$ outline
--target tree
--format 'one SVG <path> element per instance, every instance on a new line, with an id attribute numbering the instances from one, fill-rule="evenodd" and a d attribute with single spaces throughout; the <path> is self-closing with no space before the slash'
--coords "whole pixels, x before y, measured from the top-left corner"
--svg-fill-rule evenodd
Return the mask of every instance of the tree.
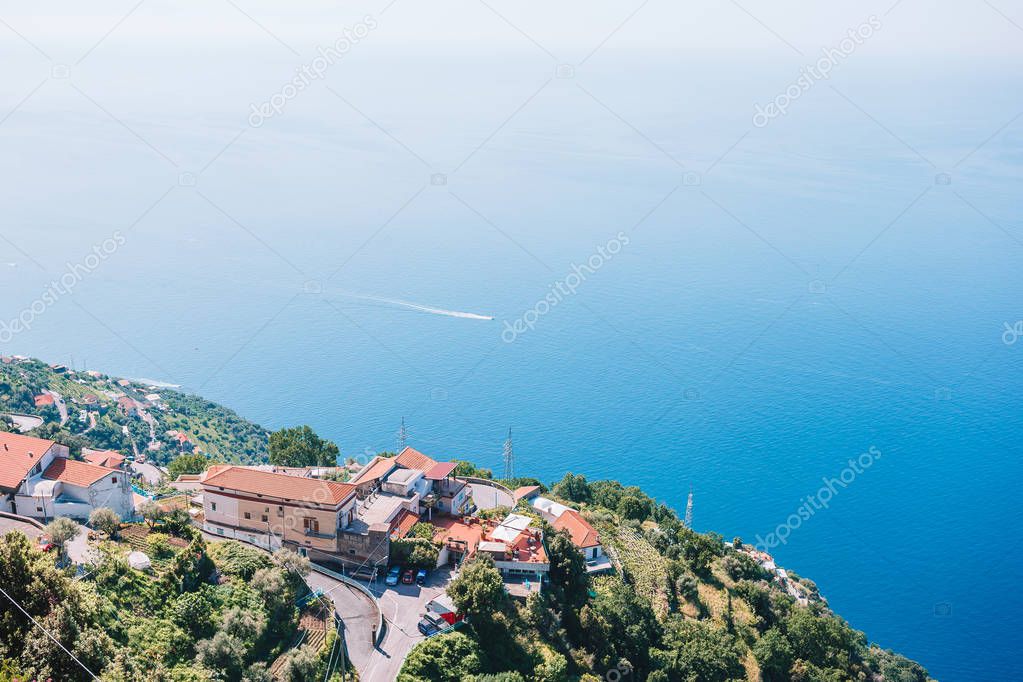
<path id="1" fill-rule="evenodd" d="M 165 518 L 167 513 L 162 506 L 151 500 L 141 504 L 138 508 L 138 512 L 144 519 L 151 529 L 154 527 L 157 522 L 161 521 Z"/>
<path id="2" fill-rule="evenodd" d="M 649 500 L 633 495 L 625 495 L 619 501 L 617 510 L 620 515 L 626 519 L 641 521 L 646 520 L 650 515 L 650 509 Z"/>
<path id="3" fill-rule="evenodd" d="M 116 512 L 109 508 L 105 507 L 101 507 L 92 511 L 89 517 L 89 525 L 105 533 L 111 538 L 115 537 L 121 523 L 121 519 Z"/>
<path id="4" fill-rule="evenodd" d="M 269 463 L 280 466 L 297 467 L 320 466 L 336 466 L 340 452 L 338 447 L 333 443 L 320 438 L 309 426 L 286 428 L 269 435 Z"/>
<path id="5" fill-rule="evenodd" d="M 199 641 L 196 645 L 196 658 L 202 666 L 212 671 L 222 671 L 227 679 L 236 679 L 240 676 L 245 660 L 246 649 L 242 641 L 224 631 L 219 631 L 210 639 Z"/>
<path id="6" fill-rule="evenodd" d="M 57 547 L 61 558 L 65 557 L 65 548 L 66 544 L 76 537 L 81 530 L 78 524 L 68 518 L 63 517 L 54 520 L 45 526 L 45 531 L 51 542 Z"/>
<path id="7" fill-rule="evenodd" d="M 172 480 L 176 480 L 181 474 L 199 474 L 206 471 L 211 461 L 201 454 L 182 454 L 175 458 L 168 466 L 168 477 Z"/>
<path id="8" fill-rule="evenodd" d="M 768 578 L 770 573 L 751 557 L 747 554 L 740 552 L 733 552 L 726 556 L 722 562 L 722 564 L 727 574 L 734 580 L 749 580 L 754 581 Z"/>
<path id="9" fill-rule="evenodd" d="M 587 601 L 589 588 L 585 560 L 582 555 L 572 542 L 569 534 L 562 530 L 547 535 L 546 549 L 550 564 L 549 578 L 551 585 L 564 606 L 573 611 L 578 610 Z"/>
<path id="10" fill-rule="evenodd" d="M 455 632 L 429 638 L 414 648 L 405 660 L 398 677 L 398 682 L 419 682 L 423 680 L 430 680 L 434 682 L 460 682 L 482 671 L 482 653 L 477 642 L 461 632 Z"/>
<path id="11" fill-rule="evenodd" d="M 395 563 L 406 564 L 413 567 L 431 569 L 436 568 L 439 555 L 439 549 L 431 540 L 416 537 L 391 541 L 391 558 Z"/>
<path id="12" fill-rule="evenodd" d="M 464 564 L 458 576 L 449 584 L 447 591 L 460 612 L 468 616 L 477 628 L 492 623 L 495 612 L 502 611 L 508 603 L 501 576 L 492 559 L 486 554 Z"/>
<path id="13" fill-rule="evenodd" d="M 194 592 L 187 592 L 178 596 L 170 605 L 170 612 L 175 623 L 196 638 L 204 637 L 212 634 L 214 628 L 213 613 L 215 604 L 205 589 Z"/>
<path id="14" fill-rule="evenodd" d="M 784 634 L 778 629 L 770 629 L 754 644 L 752 651 L 760 668 L 764 682 L 786 682 L 789 678 L 789 672 L 794 661 L 794 651 Z"/>
<path id="15" fill-rule="evenodd" d="M 731 680 L 745 678 L 739 648 L 734 637 L 727 632 L 703 622 L 683 620 L 675 616 L 670 622 L 664 638 L 665 649 L 655 651 L 661 665 L 673 679 L 690 680 L 705 682 L 727 682 Z"/>
<path id="16" fill-rule="evenodd" d="M 566 473 L 564 477 L 559 482 L 555 484 L 552 490 L 553 494 L 564 499 L 576 502 L 590 502 L 592 499 L 592 492 L 584 476 L 570 473 Z"/>
<path id="17" fill-rule="evenodd" d="M 305 682 L 316 679 L 319 665 L 317 653 L 310 646 L 304 646 L 290 651 L 286 654 L 286 659 L 279 673 L 279 678 L 284 682 Z"/>

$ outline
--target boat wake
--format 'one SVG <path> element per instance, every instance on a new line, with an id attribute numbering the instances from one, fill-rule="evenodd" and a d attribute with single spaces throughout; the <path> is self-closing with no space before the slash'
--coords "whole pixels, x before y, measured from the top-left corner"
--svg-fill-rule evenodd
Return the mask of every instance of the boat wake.
<path id="1" fill-rule="evenodd" d="M 344 296 L 364 300 L 399 306 L 414 310 L 431 314 L 467 319 L 484 320 L 491 321 L 494 317 L 470 312 L 450 310 L 428 306 L 398 299 L 394 299 L 365 295 L 349 293 L 343 293 Z"/>

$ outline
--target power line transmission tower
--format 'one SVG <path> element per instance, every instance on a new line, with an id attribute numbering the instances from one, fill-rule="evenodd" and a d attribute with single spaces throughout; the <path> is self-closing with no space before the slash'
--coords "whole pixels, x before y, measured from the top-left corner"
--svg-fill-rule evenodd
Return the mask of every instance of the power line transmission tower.
<path id="1" fill-rule="evenodd" d="M 511 479 L 515 477 L 514 468 L 514 456 L 511 430 L 509 427 L 508 437 L 504 445 L 504 479 Z"/>
<path id="2" fill-rule="evenodd" d="M 688 496 L 685 514 L 684 524 L 686 528 L 692 529 L 693 508 L 694 502 L 694 497 L 692 487 L 690 489 Z"/>
<path id="3" fill-rule="evenodd" d="M 407 441 L 408 435 L 407 429 L 405 423 L 404 417 L 402 417 L 401 424 L 399 429 L 397 438 L 398 444 L 398 451 L 399 453 L 405 449 Z"/>

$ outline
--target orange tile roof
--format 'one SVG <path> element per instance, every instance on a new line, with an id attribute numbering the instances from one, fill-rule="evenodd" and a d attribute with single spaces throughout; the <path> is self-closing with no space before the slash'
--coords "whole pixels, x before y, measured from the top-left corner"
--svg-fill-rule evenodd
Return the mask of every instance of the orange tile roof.
<path id="1" fill-rule="evenodd" d="M 34 438 L 6 432 L 0 432 L 0 488 L 11 490 L 17 489 L 33 467 L 48 450 L 54 445 L 54 441 Z"/>
<path id="2" fill-rule="evenodd" d="M 392 524 L 392 535 L 397 538 L 402 538 L 406 537 L 413 527 L 419 520 L 419 515 L 408 510 L 402 510 L 395 520 Z"/>
<path id="3" fill-rule="evenodd" d="M 334 506 L 343 503 L 355 494 L 355 486 L 349 484 L 261 471 L 248 468 L 230 466 L 213 475 L 208 475 L 201 485 L 206 491 L 218 492 L 212 488 L 221 488 L 234 491 L 278 498 Z"/>
<path id="4" fill-rule="evenodd" d="M 573 544 L 580 548 L 588 548 L 600 545 L 599 535 L 596 530 L 579 512 L 570 509 L 561 514 L 554 523 L 553 527 L 558 530 L 566 530 L 571 537 Z"/>
<path id="5" fill-rule="evenodd" d="M 521 499 L 530 495 L 535 492 L 540 490 L 540 486 L 534 485 L 529 486 L 522 486 L 513 491 L 513 497 L 516 502 Z"/>
<path id="6" fill-rule="evenodd" d="M 379 457 L 369 465 L 351 482 L 361 484 L 380 479 L 390 471 L 395 465 L 395 460 L 390 458 Z"/>
<path id="7" fill-rule="evenodd" d="M 437 462 L 424 454 L 410 447 L 407 447 L 394 459 L 399 465 L 406 468 L 427 471 L 437 464 Z"/>
<path id="8" fill-rule="evenodd" d="M 87 462 L 96 465 L 114 469 L 119 469 L 125 460 L 124 456 L 114 451 L 100 451 L 87 454 L 83 454 L 83 459 Z"/>
<path id="9" fill-rule="evenodd" d="M 92 464 L 71 460 L 61 457 L 56 457 L 43 473 L 43 479 L 55 480 L 72 485 L 83 487 L 88 487 L 97 482 L 108 475 L 115 473 L 113 470 Z"/>

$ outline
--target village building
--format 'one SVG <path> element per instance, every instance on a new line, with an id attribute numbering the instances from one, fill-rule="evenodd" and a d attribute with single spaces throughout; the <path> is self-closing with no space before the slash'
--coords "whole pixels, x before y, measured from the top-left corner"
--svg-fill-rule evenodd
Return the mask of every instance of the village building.
<path id="1" fill-rule="evenodd" d="M 134 502 L 129 478 L 126 473 L 86 462 L 71 460 L 68 448 L 52 441 L 8 433 L 0 433 L 0 510 L 46 521 L 63 516 L 85 520 L 95 508 L 110 507 L 124 520 L 134 517 Z"/>

